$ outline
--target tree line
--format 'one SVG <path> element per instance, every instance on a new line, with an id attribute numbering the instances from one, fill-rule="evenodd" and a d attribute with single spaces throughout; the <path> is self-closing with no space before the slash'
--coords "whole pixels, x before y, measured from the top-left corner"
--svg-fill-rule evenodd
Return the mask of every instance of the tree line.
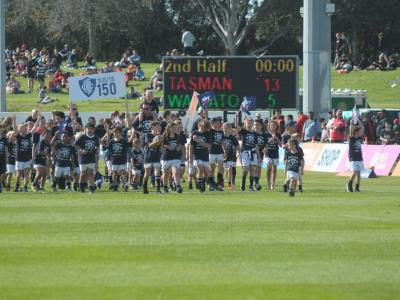
<path id="1" fill-rule="evenodd" d="M 197 39 L 196 50 L 203 50 L 205 54 L 215 55 L 234 54 L 244 55 L 251 54 L 301 54 L 302 19 L 299 12 L 302 1 L 284 0 L 266 0 L 262 1 L 250 0 L 121 0 L 115 1 L 101 0 L 6 0 L 6 40 L 8 45 L 14 48 L 24 43 L 31 47 L 61 48 L 64 42 L 77 49 L 82 56 L 90 50 L 98 60 L 116 60 L 128 48 L 136 48 L 145 60 L 154 61 L 172 49 L 176 48 L 181 49 L 181 29 L 185 28 L 193 32 Z M 351 43 L 354 55 L 372 57 L 376 50 L 376 37 L 379 32 L 384 32 L 390 50 L 394 51 L 400 49 L 400 19 L 397 15 L 400 11 L 400 1 L 396 0 L 379 1 L 371 0 L 334 0 L 337 11 L 332 18 L 332 42 L 336 31 L 345 32 Z"/>

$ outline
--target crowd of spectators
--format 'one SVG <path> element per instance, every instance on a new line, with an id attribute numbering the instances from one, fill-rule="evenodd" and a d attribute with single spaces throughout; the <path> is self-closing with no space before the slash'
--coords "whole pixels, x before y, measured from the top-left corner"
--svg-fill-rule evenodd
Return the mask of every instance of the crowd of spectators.
<path id="1" fill-rule="evenodd" d="M 310 111 L 307 115 L 302 112 L 298 112 L 296 121 L 293 115 L 290 114 L 283 116 L 280 110 L 276 110 L 271 118 L 272 121 L 276 121 L 278 125 L 278 132 L 284 136 L 287 135 L 289 136 L 295 133 L 299 135 L 301 141 L 306 142 L 339 143 L 345 143 L 348 139 L 348 134 L 350 123 L 350 119 L 345 119 L 341 110 L 334 109 L 329 113 L 329 117 L 327 120 L 323 118 L 315 118 L 314 113 Z M 361 120 L 365 128 L 364 137 L 365 144 L 377 145 L 390 145 L 395 144 L 400 145 L 400 127 L 398 118 L 391 119 L 385 110 L 383 110 L 374 115 L 371 112 L 361 115 Z M 256 119 L 261 118 L 260 114 L 256 114 Z M 269 120 L 265 120 L 264 123 L 267 124 Z"/>
<path id="2" fill-rule="evenodd" d="M 387 71 L 396 70 L 398 66 L 398 53 L 389 53 L 388 47 L 383 32 L 379 33 L 377 39 L 377 59 L 369 59 L 363 56 L 359 58 L 355 57 L 352 52 L 351 44 L 345 34 L 339 31 L 336 35 L 336 44 L 334 65 L 337 72 L 341 74 L 345 74 L 354 71 L 366 70 L 369 71 L 376 70 Z"/>

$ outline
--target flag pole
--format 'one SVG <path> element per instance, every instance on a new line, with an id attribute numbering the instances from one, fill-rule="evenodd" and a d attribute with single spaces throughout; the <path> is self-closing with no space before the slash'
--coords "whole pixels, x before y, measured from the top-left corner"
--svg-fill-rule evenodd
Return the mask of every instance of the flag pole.
<path id="1" fill-rule="evenodd" d="M 125 99 L 125 111 L 127 116 L 129 112 L 127 111 L 129 110 L 128 107 L 128 97 L 126 92 Z"/>

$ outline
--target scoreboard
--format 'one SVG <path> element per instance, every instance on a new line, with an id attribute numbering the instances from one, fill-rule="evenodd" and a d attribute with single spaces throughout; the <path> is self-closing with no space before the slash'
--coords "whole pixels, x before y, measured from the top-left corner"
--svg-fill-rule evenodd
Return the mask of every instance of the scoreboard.
<path id="1" fill-rule="evenodd" d="M 257 109 L 290 108 L 298 108 L 298 56 L 266 56 L 258 57 L 244 56 L 222 57 L 182 57 L 163 57 L 163 64 L 164 96 L 163 98 L 164 109 L 175 110 L 184 110 L 189 107 L 193 91 L 200 93 L 208 91 L 214 92 L 215 97 L 208 104 L 208 109 L 215 110 L 238 110 L 244 97 L 255 97 Z"/>

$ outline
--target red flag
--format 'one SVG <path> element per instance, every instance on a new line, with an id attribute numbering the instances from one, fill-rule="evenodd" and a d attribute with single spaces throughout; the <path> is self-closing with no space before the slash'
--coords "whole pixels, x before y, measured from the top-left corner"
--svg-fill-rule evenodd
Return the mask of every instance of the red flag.
<path id="1" fill-rule="evenodd" d="M 197 111 L 199 100 L 198 95 L 199 97 L 199 93 L 198 93 L 195 91 L 194 90 L 192 97 L 189 108 L 188 109 L 188 114 L 189 118 L 193 118 L 195 115 Z"/>

